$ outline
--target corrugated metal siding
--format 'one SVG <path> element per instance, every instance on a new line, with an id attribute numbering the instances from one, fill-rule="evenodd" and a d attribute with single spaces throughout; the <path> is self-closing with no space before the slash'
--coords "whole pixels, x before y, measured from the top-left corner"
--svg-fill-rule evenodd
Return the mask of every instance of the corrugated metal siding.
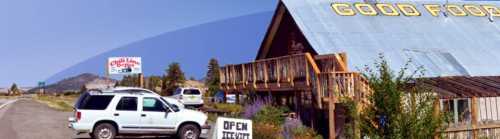
<path id="1" fill-rule="evenodd" d="M 415 17 L 397 16 L 365 16 L 358 14 L 354 16 L 338 16 L 329 5 L 333 2 L 347 2 L 351 3 L 363 1 L 343 0 L 339 1 L 325 0 L 281 0 L 285 5 L 309 42 L 318 54 L 326 54 L 342 52 L 347 52 L 350 69 L 356 69 L 361 68 L 365 65 L 371 65 L 378 57 L 378 53 L 383 53 L 393 69 L 398 71 L 411 57 L 413 67 L 422 66 L 427 70 L 426 76 L 430 77 L 459 75 L 486 76 L 500 75 L 500 17 L 494 17 L 496 22 L 490 22 L 487 17 L 477 17 L 473 16 L 461 17 L 455 17 L 451 15 L 447 17 L 432 17 L 421 4 L 438 3 L 444 4 L 445 1 L 387 1 L 378 1 L 390 3 L 404 2 L 416 5 L 422 16 Z M 500 2 L 486 1 L 462 1 L 448 0 L 453 4 L 462 4 L 466 3 L 475 4 L 491 4 L 499 6 Z"/>

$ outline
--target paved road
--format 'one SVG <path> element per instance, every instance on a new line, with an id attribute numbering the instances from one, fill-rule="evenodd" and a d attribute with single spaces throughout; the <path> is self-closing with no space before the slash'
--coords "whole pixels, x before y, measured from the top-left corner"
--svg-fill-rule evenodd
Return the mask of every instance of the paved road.
<path id="1" fill-rule="evenodd" d="M 67 118 L 73 114 L 70 112 L 62 112 L 52 109 L 45 105 L 30 99 L 21 99 L 1 109 L 0 110 L 0 138 L 5 139 L 73 139 L 87 139 L 90 137 L 86 134 L 82 135 L 75 135 L 71 129 L 67 128 Z M 156 139 L 160 137 L 138 137 L 141 138 L 145 138 Z M 124 138 L 130 138 L 128 137 L 121 137 Z"/>
<path id="2" fill-rule="evenodd" d="M 72 137 L 72 133 L 70 129 L 67 128 L 66 124 L 67 118 L 72 114 L 68 112 L 59 112 L 50 108 L 47 106 L 39 103 L 32 100 L 26 99 L 21 99 L 14 103 L 13 103 L 2 109 L 4 112 L 3 116 L 0 119 L 0 132 L 1 138 L 10 139 L 67 139 Z"/>

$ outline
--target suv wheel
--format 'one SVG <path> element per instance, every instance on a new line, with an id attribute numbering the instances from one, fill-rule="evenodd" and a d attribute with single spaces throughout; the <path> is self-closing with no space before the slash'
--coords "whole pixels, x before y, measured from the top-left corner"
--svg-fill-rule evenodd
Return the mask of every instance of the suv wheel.
<path id="1" fill-rule="evenodd" d="M 192 124 L 186 124 L 182 126 L 179 131 L 178 135 L 180 139 L 198 139 L 200 135 L 200 130 L 196 125 Z"/>
<path id="2" fill-rule="evenodd" d="M 104 123 L 97 125 L 94 129 L 92 133 L 93 134 L 93 138 L 98 139 L 114 139 L 116 135 L 116 130 L 114 126 L 108 123 Z"/>

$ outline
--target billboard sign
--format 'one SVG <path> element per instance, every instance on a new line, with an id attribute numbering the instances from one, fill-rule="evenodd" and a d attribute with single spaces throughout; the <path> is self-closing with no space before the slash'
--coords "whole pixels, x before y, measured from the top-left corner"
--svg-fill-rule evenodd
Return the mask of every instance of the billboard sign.
<path id="1" fill-rule="evenodd" d="M 107 66 L 108 74 L 138 74 L 142 73 L 142 64 L 141 57 L 109 57 L 108 59 Z"/>

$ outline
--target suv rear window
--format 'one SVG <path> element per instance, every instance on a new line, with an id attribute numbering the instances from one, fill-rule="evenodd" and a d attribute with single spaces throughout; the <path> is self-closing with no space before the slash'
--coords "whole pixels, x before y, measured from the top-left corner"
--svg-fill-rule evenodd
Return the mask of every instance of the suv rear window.
<path id="1" fill-rule="evenodd" d="M 199 90 L 195 89 L 187 89 L 184 91 L 184 95 L 200 95 L 201 94 Z"/>
<path id="2" fill-rule="evenodd" d="M 75 108 L 85 110 L 102 110 L 106 109 L 110 102 L 113 98 L 115 96 L 111 95 L 91 95 L 88 93 L 84 93 L 86 94 L 82 94 L 79 99 L 75 106 Z"/>

